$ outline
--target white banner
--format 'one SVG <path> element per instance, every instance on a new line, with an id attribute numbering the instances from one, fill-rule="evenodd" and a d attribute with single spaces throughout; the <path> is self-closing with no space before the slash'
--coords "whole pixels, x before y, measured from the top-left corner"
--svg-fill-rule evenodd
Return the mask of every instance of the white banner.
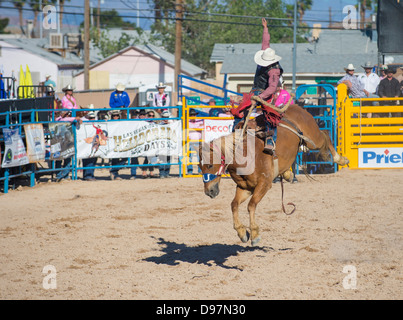
<path id="1" fill-rule="evenodd" d="M 30 163 L 41 161 L 45 160 L 45 152 L 46 154 L 44 135 L 43 126 L 40 122 L 40 124 L 30 124 L 24 125 L 24 129 L 26 138 L 27 152 L 29 159 Z"/>
<path id="2" fill-rule="evenodd" d="M 209 142 L 222 136 L 225 136 L 231 133 L 233 128 L 234 120 L 217 120 L 205 119 L 204 122 L 204 142 Z"/>
<path id="3" fill-rule="evenodd" d="M 385 148 L 359 148 L 358 163 L 358 168 L 403 168 L 403 148 L 383 147 Z"/>
<path id="4" fill-rule="evenodd" d="M 77 158 L 84 158 L 98 157 L 107 158 L 120 158 L 144 156 L 150 157 L 160 155 L 180 155 L 182 143 L 181 120 L 170 120 L 171 122 L 167 124 L 157 124 L 153 122 L 145 121 L 135 121 L 91 122 L 83 122 L 77 132 Z"/>
<path id="5" fill-rule="evenodd" d="M 23 141 L 17 129 L 11 129 L 3 128 L 4 142 L 4 155 L 2 165 L 3 168 L 7 168 L 12 167 L 21 166 L 29 163 L 29 161 Z"/>

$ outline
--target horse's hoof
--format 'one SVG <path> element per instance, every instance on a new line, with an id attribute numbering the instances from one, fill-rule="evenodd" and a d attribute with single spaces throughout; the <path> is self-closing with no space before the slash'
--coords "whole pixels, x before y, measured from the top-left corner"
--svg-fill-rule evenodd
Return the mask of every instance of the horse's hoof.
<path id="1" fill-rule="evenodd" d="M 240 240 L 244 243 L 248 242 L 249 238 L 249 233 L 250 232 L 246 231 L 244 236 L 239 238 L 242 239 Z"/>
<path id="2" fill-rule="evenodd" d="M 251 241 L 252 246 L 254 246 L 258 244 L 260 242 L 261 238 L 259 235 L 258 237 L 257 237 Z"/>

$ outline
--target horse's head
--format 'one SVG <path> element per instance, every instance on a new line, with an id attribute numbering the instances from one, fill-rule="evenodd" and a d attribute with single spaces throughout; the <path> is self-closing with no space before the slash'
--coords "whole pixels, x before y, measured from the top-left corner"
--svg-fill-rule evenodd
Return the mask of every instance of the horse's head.
<path id="1" fill-rule="evenodd" d="M 219 148 L 215 148 L 213 143 L 203 143 L 199 150 L 199 157 L 200 161 L 199 166 L 201 170 L 204 184 L 204 190 L 205 194 L 214 199 L 219 193 L 219 184 L 221 177 L 225 170 L 225 160 L 224 156 Z"/>

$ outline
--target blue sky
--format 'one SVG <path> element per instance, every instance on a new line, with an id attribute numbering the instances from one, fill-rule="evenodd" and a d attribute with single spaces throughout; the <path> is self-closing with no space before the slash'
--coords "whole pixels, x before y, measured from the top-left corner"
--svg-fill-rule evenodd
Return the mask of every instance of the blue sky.
<path id="1" fill-rule="evenodd" d="M 343 12 L 343 8 L 348 5 L 356 5 L 358 1 L 346 0 L 313 0 L 313 5 L 311 10 L 306 12 L 304 18 L 308 24 L 312 26 L 313 23 L 321 23 L 323 27 L 327 26 L 329 18 L 329 7 L 332 7 L 332 21 L 342 21 L 345 16 Z M 143 10 L 149 7 L 147 0 L 104 0 L 101 7 L 107 9 L 116 8 L 120 14 L 126 16 L 134 16 L 130 21 L 135 23 L 140 22 L 140 27 L 147 29 L 152 23 L 152 19 L 148 18 L 153 15 L 153 12 Z M 77 25 L 83 20 L 81 13 L 83 12 L 84 0 L 71 0 L 70 2 L 66 2 L 65 12 L 76 13 L 78 15 L 70 14 L 64 15 L 63 23 L 70 25 Z M 0 17 L 12 17 L 11 24 L 18 24 L 18 12 L 13 9 L 1 9 Z M 24 11 L 24 18 L 29 19 L 33 17 L 33 14 L 29 11 Z M 13 7 L 12 3 L 7 1 L 2 3 L 5 6 Z M 91 2 L 94 7 L 98 4 L 98 0 L 92 0 Z M 295 0 L 285 0 L 286 3 L 293 4 Z M 141 10 L 137 12 L 137 3 Z M 137 17 L 138 12 L 140 17 L 137 21 Z M 27 4 L 25 8 L 30 8 Z"/>

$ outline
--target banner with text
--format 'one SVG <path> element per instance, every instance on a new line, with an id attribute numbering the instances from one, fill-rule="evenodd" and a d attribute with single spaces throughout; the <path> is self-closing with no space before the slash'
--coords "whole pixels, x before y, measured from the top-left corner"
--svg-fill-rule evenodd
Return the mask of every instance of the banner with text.
<path id="1" fill-rule="evenodd" d="M 227 135 L 231 133 L 233 128 L 234 120 L 217 120 L 205 119 L 204 122 L 204 142 L 209 142 L 222 136 L 223 136 Z"/>
<path id="2" fill-rule="evenodd" d="M 358 167 L 361 168 L 403 168 L 403 148 L 389 147 L 385 147 L 381 148 L 359 148 L 359 156 L 358 158 L 359 162 Z"/>
<path id="3" fill-rule="evenodd" d="M 161 155 L 181 155 L 182 138 L 181 121 L 177 120 L 170 120 L 170 123 L 164 124 L 158 124 L 150 121 L 134 121 L 100 122 L 96 123 L 88 122 L 84 122 L 77 131 L 77 157 L 81 159 L 94 157 L 109 158 L 116 158 L 137 157 L 142 156 L 149 157 Z"/>

